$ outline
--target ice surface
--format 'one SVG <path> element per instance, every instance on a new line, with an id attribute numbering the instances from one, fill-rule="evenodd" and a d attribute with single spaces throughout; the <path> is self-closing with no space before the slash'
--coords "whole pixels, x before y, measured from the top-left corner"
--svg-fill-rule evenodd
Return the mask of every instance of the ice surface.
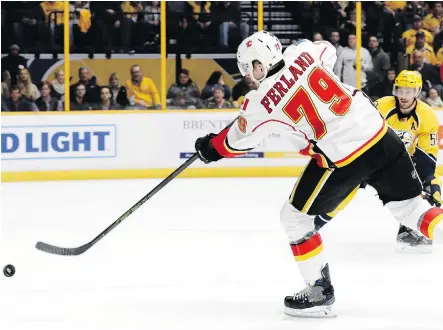
<path id="1" fill-rule="evenodd" d="M 0 265 L 15 264 L 17 272 L 13 278 L 0 277 L 0 329 L 53 330 L 86 330 L 90 329 L 149 330 L 175 329 L 210 330 L 281 330 L 285 329 L 370 330 L 378 329 L 401 330 L 443 330 L 443 257 L 435 253 L 426 256 L 395 253 L 396 222 L 381 206 L 371 190 L 360 190 L 355 200 L 324 229 L 322 234 L 336 291 L 335 309 L 340 315 L 334 319 L 297 319 L 283 315 L 283 298 L 300 290 L 304 285 L 290 251 L 285 234 L 279 222 L 279 209 L 292 190 L 294 179 L 264 179 L 179 179 L 172 182 L 84 255 L 73 257 L 54 256 L 35 250 L 34 245 L 38 240 L 64 246 L 79 246 L 94 237 L 156 185 L 160 180 L 92 181 L 2 184 L 2 240 L 0 254 Z"/>

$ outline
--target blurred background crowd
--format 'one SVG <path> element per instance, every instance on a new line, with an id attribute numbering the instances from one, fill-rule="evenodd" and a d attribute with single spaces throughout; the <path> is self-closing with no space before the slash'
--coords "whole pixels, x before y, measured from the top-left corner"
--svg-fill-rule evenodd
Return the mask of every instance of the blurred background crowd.
<path id="1" fill-rule="evenodd" d="M 70 110 L 102 110 L 161 109 L 158 79 L 152 78 L 152 70 L 160 70 L 155 62 L 147 68 L 146 61 L 157 58 L 160 51 L 160 1 L 71 1 L 69 9 L 69 40 L 64 40 L 64 3 L 55 1 L 15 1 L 2 3 L 2 111 L 62 111 L 65 106 L 65 72 L 57 64 L 63 57 L 64 42 L 69 43 L 71 58 L 77 58 L 80 64 L 70 71 Z M 235 54 L 238 44 L 257 29 L 257 3 L 252 1 L 229 2 L 221 1 L 167 1 L 166 38 L 167 53 L 175 62 L 166 96 L 168 109 L 206 109 L 239 108 L 244 95 L 255 86 L 239 76 L 236 67 Z M 373 99 L 391 94 L 395 75 L 403 69 L 419 70 L 423 79 L 422 100 L 437 108 L 443 106 L 441 96 L 443 92 L 443 2 L 407 1 L 362 1 L 361 87 Z M 334 72 L 345 83 L 356 86 L 356 14 L 355 1 L 264 1 L 264 28 L 279 37 L 285 48 L 303 38 L 314 40 L 329 40 L 337 49 L 338 60 Z M 107 61 L 130 59 L 130 64 L 112 71 L 114 61 L 110 63 L 105 73 L 98 74 L 91 63 L 100 59 Z M 186 59 L 211 58 L 217 70 L 202 65 L 187 68 Z"/>

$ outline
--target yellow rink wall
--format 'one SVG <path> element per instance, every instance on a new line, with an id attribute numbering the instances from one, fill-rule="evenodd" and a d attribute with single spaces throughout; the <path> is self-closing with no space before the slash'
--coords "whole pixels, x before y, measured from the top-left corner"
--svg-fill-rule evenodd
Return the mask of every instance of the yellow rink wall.
<path id="1" fill-rule="evenodd" d="M 121 179 L 165 178 L 175 170 L 175 167 L 170 169 L 131 169 L 109 170 L 86 170 L 64 171 L 41 171 L 19 172 L 6 172 L 2 173 L 2 182 L 46 181 L 71 180 L 93 180 L 100 179 L 104 180 Z M 181 178 L 216 178 L 239 177 L 295 177 L 301 174 L 303 166 L 295 166 L 293 167 L 233 168 L 222 168 L 218 169 L 204 168 L 188 168 L 177 177 Z"/>
<path id="2" fill-rule="evenodd" d="M 122 85 L 126 85 L 125 83 L 130 77 L 130 67 L 136 64 L 140 66 L 144 76 L 151 78 L 161 94 L 161 58 L 151 58 L 127 57 L 129 58 L 95 59 L 70 59 L 70 72 L 73 77 L 72 82 L 78 81 L 78 71 L 80 67 L 88 67 L 91 76 L 96 76 L 98 86 L 108 85 L 108 80 L 112 72 L 118 74 Z M 232 89 L 236 83 L 232 76 L 221 67 L 215 60 L 207 58 L 195 58 L 191 59 L 182 59 L 182 67 L 190 71 L 190 76 L 200 89 L 203 89 L 210 74 L 214 71 L 221 71 L 226 85 Z M 175 59 L 166 59 L 166 89 L 175 82 L 175 72 L 176 68 Z M 64 63 L 61 63 L 49 69 L 45 75 L 52 80 L 56 71 L 64 69 Z"/>
<path id="3" fill-rule="evenodd" d="M 237 110 L 133 111 L 102 111 L 35 113 L 2 113 L 2 149 L 2 173 L 1 182 L 64 180 L 118 179 L 151 178 L 163 178 L 169 175 L 193 153 L 195 139 L 210 132 L 219 132 L 237 115 Z M 251 158 L 226 159 L 207 166 L 198 160 L 179 176 L 183 178 L 224 177 L 295 177 L 299 175 L 309 159 L 294 153 L 288 141 L 278 135 L 270 136 L 251 153 Z M 440 126 L 439 139 L 440 148 L 443 149 L 442 138 L 443 126 Z M 443 163 L 439 160 L 438 173 L 443 175 Z M 442 122 L 443 112 L 437 111 L 438 117 Z M 84 140 L 87 135 L 90 139 L 87 144 Z"/>
<path id="4" fill-rule="evenodd" d="M 71 180 L 104 180 L 129 179 L 165 178 L 175 170 L 175 167 L 170 169 L 149 169 L 105 170 L 50 171 L 10 172 L 2 173 L 1 181 L 6 182 L 52 181 Z M 177 178 L 232 178 L 237 177 L 241 178 L 252 177 L 298 177 L 302 172 L 303 166 L 295 166 L 293 167 L 277 167 L 255 168 L 226 168 L 214 170 L 215 169 L 196 169 L 190 168 L 181 173 Z M 439 175 L 443 175 L 443 165 L 438 165 L 438 170 Z"/>

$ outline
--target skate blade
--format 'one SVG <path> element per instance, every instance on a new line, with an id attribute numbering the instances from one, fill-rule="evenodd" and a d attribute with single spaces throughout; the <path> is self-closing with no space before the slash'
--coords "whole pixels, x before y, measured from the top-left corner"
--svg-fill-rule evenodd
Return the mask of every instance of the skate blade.
<path id="1" fill-rule="evenodd" d="M 412 245 L 397 242 L 396 249 L 396 251 L 400 253 L 415 254 L 431 254 L 433 249 L 433 245 L 424 245 L 410 246 Z"/>
<path id="2" fill-rule="evenodd" d="M 284 313 L 287 315 L 292 317 L 309 318 L 330 318 L 335 317 L 339 314 L 335 313 L 332 309 L 332 306 L 319 306 L 315 307 L 309 308 L 303 310 L 290 308 L 285 306 Z"/>

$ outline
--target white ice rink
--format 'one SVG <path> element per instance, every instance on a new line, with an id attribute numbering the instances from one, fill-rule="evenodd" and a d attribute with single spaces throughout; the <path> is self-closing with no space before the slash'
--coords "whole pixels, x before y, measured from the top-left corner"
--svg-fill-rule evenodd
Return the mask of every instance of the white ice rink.
<path id="1" fill-rule="evenodd" d="M 335 310 L 340 314 L 336 319 L 297 319 L 283 315 L 283 298 L 298 291 L 304 287 L 279 220 L 280 207 L 288 196 L 294 183 L 292 179 L 179 179 L 172 182 L 84 255 L 73 257 L 54 256 L 35 250 L 34 245 L 38 240 L 62 246 L 76 246 L 88 242 L 156 185 L 161 180 L 95 181 L 2 184 L 2 236 L 0 266 L 10 263 L 16 265 L 16 275 L 10 279 L 0 275 L 0 329 L 53 330 L 87 330 L 91 329 L 150 330 L 190 329 L 195 330 L 304 330 L 324 329 L 329 330 L 443 330 L 443 257 L 435 253 L 427 255 L 400 254 L 395 252 L 396 223 L 381 206 L 371 191 L 360 191 L 350 206 L 325 228 L 322 235 L 336 292 Z"/>

